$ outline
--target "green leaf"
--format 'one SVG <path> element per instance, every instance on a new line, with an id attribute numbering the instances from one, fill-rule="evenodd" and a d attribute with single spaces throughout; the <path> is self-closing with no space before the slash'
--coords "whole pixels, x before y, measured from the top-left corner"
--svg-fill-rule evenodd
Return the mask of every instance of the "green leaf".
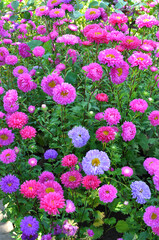
<path id="1" fill-rule="evenodd" d="M 10 17 L 10 21 L 15 21 L 19 18 L 18 17 L 17 15 L 13 15 Z"/>
<path id="2" fill-rule="evenodd" d="M 101 2 L 100 5 L 101 8 L 107 9 L 107 8 L 109 4 L 108 2 Z"/>
<path id="3" fill-rule="evenodd" d="M 19 2 L 17 1 L 13 1 L 11 4 L 11 5 L 15 11 L 18 7 L 19 5 Z"/>
<path id="4" fill-rule="evenodd" d="M 77 75 L 76 73 L 70 71 L 66 74 L 65 81 L 74 85 L 76 83 Z"/>
<path id="5" fill-rule="evenodd" d="M 123 233 L 128 231 L 129 229 L 129 227 L 127 223 L 123 220 L 119 220 L 116 225 L 115 228 L 116 226 L 116 231 L 120 233 Z"/>
<path id="6" fill-rule="evenodd" d="M 83 16 L 83 14 L 77 11 L 74 11 L 73 14 L 74 18 L 77 19 Z"/>
<path id="7" fill-rule="evenodd" d="M 116 219 L 113 217 L 109 218 L 104 219 L 105 224 L 112 225 L 116 223 Z"/>
<path id="8" fill-rule="evenodd" d="M 45 42 L 43 46 L 45 50 L 45 52 L 53 53 L 52 52 L 52 40 L 48 40 L 50 41 Z"/>
<path id="9" fill-rule="evenodd" d="M 0 2 L 0 10 L 2 10 L 4 6 L 4 3 L 2 2 Z"/>
<path id="10" fill-rule="evenodd" d="M 126 240 L 133 240 L 133 236 L 135 235 L 129 233 L 125 233 L 123 236 L 123 239 Z"/>
<path id="11" fill-rule="evenodd" d="M 97 7 L 98 6 L 98 2 L 96 1 L 94 1 L 89 4 L 89 8 Z"/>
<path id="12" fill-rule="evenodd" d="M 148 239 L 148 235 L 149 235 L 147 231 L 145 232 L 140 233 L 139 238 L 139 240 L 144 240 Z"/>
<path id="13" fill-rule="evenodd" d="M 30 19 L 31 17 L 30 12 L 26 11 L 25 13 L 24 11 L 23 18 L 26 19 Z"/>
<path id="14" fill-rule="evenodd" d="M 42 44 L 42 42 L 38 40 L 33 40 L 27 43 L 28 45 L 31 49 L 32 50 L 37 46 L 43 45 Z"/>

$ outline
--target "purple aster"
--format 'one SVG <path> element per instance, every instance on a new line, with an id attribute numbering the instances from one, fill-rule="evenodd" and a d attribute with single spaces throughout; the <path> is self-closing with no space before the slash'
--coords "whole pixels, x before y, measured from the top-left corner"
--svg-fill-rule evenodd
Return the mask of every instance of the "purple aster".
<path id="1" fill-rule="evenodd" d="M 30 57 L 31 55 L 30 51 L 31 51 L 30 47 L 25 43 L 21 43 L 19 46 L 19 55 L 20 55 L 24 58 Z"/>
<path id="2" fill-rule="evenodd" d="M 52 158 L 50 159 L 55 159 L 58 155 L 57 151 L 53 149 L 51 149 L 47 150 L 44 154 L 44 158 L 47 159 Z"/>
<path id="3" fill-rule="evenodd" d="M 89 229 L 88 228 L 87 232 L 90 237 L 93 237 L 94 235 L 94 234 L 93 230 Z"/>
<path id="4" fill-rule="evenodd" d="M 73 0 L 62 0 L 62 2 L 66 3 L 66 4 L 71 2 Z"/>
<path id="5" fill-rule="evenodd" d="M 57 224 L 54 228 L 54 235 L 58 235 L 62 233 L 62 229 L 60 225 Z"/>
<path id="6" fill-rule="evenodd" d="M 12 130 L 8 130 L 8 128 L 3 128 L 1 129 L 0 130 L 0 144 L 3 146 L 10 145 L 14 140 L 14 133 L 13 135 Z"/>
<path id="7" fill-rule="evenodd" d="M 83 168 L 84 172 L 88 175 L 95 175 L 104 174 L 104 171 L 108 171 L 110 167 L 110 160 L 105 152 L 101 151 L 94 149 L 96 150 L 91 150 L 87 152 L 85 157 L 83 158 L 82 163 Z"/>
<path id="8" fill-rule="evenodd" d="M 78 227 L 73 225 L 72 224 L 67 221 L 69 220 L 65 220 L 63 226 L 62 227 L 63 233 L 67 235 L 68 236 L 75 236 L 76 233 L 78 229 Z"/>
<path id="9" fill-rule="evenodd" d="M 20 183 L 18 178 L 16 176 L 12 175 L 7 175 L 1 179 L 0 184 L 1 190 L 6 193 L 11 193 L 16 192 L 19 187 Z"/>
<path id="10" fill-rule="evenodd" d="M 38 238 L 38 234 L 27 236 L 26 234 L 22 234 L 21 237 L 22 240 L 36 240 Z"/>
<path id="11" fill-rule="evenodd" d="M 51 240 L 52 238 L 51 234 L 46 234 L 48 235 L 43 235 L 41 239 L 42 240 Z"/>
<path id="12" fill-rule="evenodd" d="M 76 208 L 74 204 L 71 200 L 66 200 L 66 211 L 67 213 L 71 213 L 75 212 Z"/>
<path id="13" fill-rule="evenodd" d="M 134 181 L 136 182 L 132 182 L 132 184 L 130 186 L 132 190 L 132 198 L 136 198 L 136 202 L 141 203 L 139 204 L 143 204 L 147 202 L 145 199 L 150 199 L 151 197 L 151 192 L 148 185 L 145 182 L 141 181 Z"/>
<path id="14" fill-rule="evenodd" d="M 24 235 L 26 235 L 30 237 L 31 234 L 32 236 L 36 234 L 39 228 L 39 223 L 36 219 L 36 218 L 31 217 L 33 216 L 27 216 L 26 218 L 25 216 L 23 220 L 22 218 L 20 225 L 21 231 L 22 231 Z"/>
<path id="15" fill-rule="evenodd" d="M 73 142 L 74 147 L 80 148 L 86 145 L 90 137 L 88 130 L 81 126 L 77 127 L 77 126 L 75 127 L 71 130 L 68 132 L 69 139 L 70 137 L 72 140 L 72 144 Z"/>

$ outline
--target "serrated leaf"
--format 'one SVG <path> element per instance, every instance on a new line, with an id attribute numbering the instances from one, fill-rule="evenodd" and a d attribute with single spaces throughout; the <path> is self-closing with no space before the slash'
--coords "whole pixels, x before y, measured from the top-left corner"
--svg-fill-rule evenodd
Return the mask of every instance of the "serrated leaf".
<path id="1" fill-rule="evenodd" d="M 103 234 L 104 230 L 103 227 L 96 228 L 95 226 L 91 225 L 90 228 L 92 231 L 93 229 L 94 235 L 92 238 L 93 239 L 100 239 L 100 238 Z"/>
<path id="2" fill-rule="evenodd" d="M 17 15 L 13 15 L 10 17 L 10 21 L 15 21 L 19 18 L 18 17 Z"/>
<path id="3" fill-rule="evenodd" d="M 27 44 L 31 49 L 32 50 L 37 46 L 43 45 L 42 44 L 42 42 L 38 40 L 33 40 L 27 43 Z"/>
<path id="4" fill-rule="evenodd" d="M 98 2 L 96 1 L 94 1 L 89 4 L 89 8 L 97 7 L 98 6 Z"/>
<path id="5" fill-rule="evenodd" d="M 100 5 L 101 8 L 107 9 L 107 8 L 109 4 L 108 2 L 101 2 Z"/>
<path id="6" fill-rule="evenodd" d="M 123 220 L 119 220 L 116 225 L 115 228 L 116 226 L 116 231 L 120 233 L 123 233 L 128 231 L 129 229 L 129 227 L 127 223 L 125 223 L 127 222 Z"/>
<path id="7" fill-rule="evenodd" d="M 140 233 L 139 238 L 139 240 L 144 240 L 148 239 L 148 235 L 149 235 L 147 231 L 145 232 Z"/>
<path id="8" fill-rule="evenodd" d="M 101 219 L 96 219 L 93 224 L 95 227 L 99 227 L 103 225 L 104 223 L 105 222 Z"/>
<path id="9" fill-rule="evenodd" d="M 105 224 L 112 225 L 116 223 L 116 219 L 113 217 L 109 218 L 104 219 Z"/>
<path id="10" fill-rule="evenodd" d="M 11 4 L 12 8 L 15 10 L 18 8 L 19 4 L 19 2 L 17 1 L 13 1 Z"/>
<path id="11" fill-rule="evenodd" d="M 23 17 L 25 19 L 30 19 L 31 17 L 30 13 L 31 12 L 28 11 L 24 12 Z"/>
<path id="12" fill-rule="evenodd" d="M 105 216 L 104 212 L 100 212 L 98 209 L 96 212 L 95 210 L 95 218 L 98 219 L 103 219 Z"/>

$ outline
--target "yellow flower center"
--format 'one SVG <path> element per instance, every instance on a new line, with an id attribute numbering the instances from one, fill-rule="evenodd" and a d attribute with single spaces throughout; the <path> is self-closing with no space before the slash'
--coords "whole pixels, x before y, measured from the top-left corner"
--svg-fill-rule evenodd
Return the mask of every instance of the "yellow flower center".
<path id="1" fill-rule="evenodd" d="M 28 227 L 32 227 L 32 226 L 29 222 Z"/>
<path id="2" fill-rule="evenodd" d="M 107 189 L 106 193 L 108 194 L 109 192 Z"/>
<path id="3" fill-rule="evenodd" d="M 103 133 L 106 137 L 109 133 L 108 131 L 103 131 Z"/>
<path id="4" fill-rule="evenodd" d="M 30 188 L 28 189 L 32 191 L 34 189 L 32 187 L 28 187 Z"/>
<path id="5" fill-rule="evenodd" d="M 10 156 L 9 152 L 7 155 L 6 153 L 6 157 Z"/>
<path id="6" fill-rule="evenodd" d="M 158 120 L 158 116 L 157 115 L 154 119 L 154 120 Z"/>
<path id="7" fill-rule="evenodd" d="M 4 134 L 3 133 L 0 137 L 2 140 L 7 140 L 8 138 L 8 136 Z"/>
<path id="8" fill-rule="evenodd" d="M 54 200 L 51 201 L 52 205 L 54 205 Z"/>
<path id="9" fill-rule="evenodd" d="M 117 68 L 119 78 L 121 76 L 123 72 L 122 69 L 123 68 Z"/>
<path id="10" fill-rule="evenodd" d="M 56 191 L 52 188 L 46 188 L 45 192 L 47 193 L 54 192 Z"/>
<path id="11" fill-rule="evenodd" d="M 116 57 L 112 54 L 107 54 L 106 57 L 114 58 Z"/>
<path id="12" fill-rule="evenodd" d="M 22 74 L 24 72 L 23 69 L 19 69 L 18 72 L 20 74 Z"/>
<path id="13" fill-rule="evenodd" d="M 92 15 L 97 13 L 94 11 L 89 11 L 91 12 L 88 14 Z"/>
<path id="14" fill-rule="evenodd" d="M 98 158 L 94 158 L 92 161 L 92 166 L 94 166 L 98 167 L 100 164 L 100 160 Z"/>
<path id="15" fill-rule="evenodd" d="M 45 11 L 45 8 L 41 8 L 40 11 Z"/>
<path id="16" fill-rule="evenodd" d="M 138 57 L 137 60 L 139 60 L 143 61 L 145 59 L 141 57 Z"/>
<path id="17" fill-rule="evenodd" d="M 134 41 L 130 39 L 129 39 L 125 42 L 130 43 Z"/>
<path id="18" fill-rule="evenodd" d="M 62 91 L 61 94 L 61 95 L 65 97 L 66 96 L 68 95 L 68 92 L 66 92 Z"/>
<path id="19" fill-rule="evenodd" d="M 60 11 L 56 11 L 53 13 L 58 14 L 60 13 Z"/>
<path id="20" fill-rule="evenodd" d="M 49 82 L 48 86 L 52 88 L 53 88 L 57 85 L 56 84 L 54 81 L 50 81 L 52 82 Z"/>
<path id="21" fill-rule="evenodd" d="M 150 162 L 149 165 L 150 165 L 154 162 Z"/>
<path id="22" fill-rule="evenodd" d="M 70 176 L 69 179 L 70 182 L 72 182 L 76 181 L 76 178 L 74 176 Z"/>
<path id="23" fill-rule="evenodd" d="M 3 56 L 3 53 L 1 51 L 0 55 Z"/>
<path id="24" fill-rule="evenodd" d="M 151 20 L 149 19 L 144 19 L 143 22 L 149 22 Z"/>
<path id="25" fill-rule="evenodd" d="M 95 32 L 95 35 L 101 35 L 103 33 L 99 32 Z"/>
<path id="26" fill-rule="evenodd" d="M 55 0 L 51 1 L 51 4 L 58 2 L 56 1 L 58 0 Z"/>
<path id="27" fill-rule="evenodd" d="M 138 192 L 142 193 L 143 191 L 143 189 L 142 189 Z"/>
<path id="28" fill-rule="evenodd" d="M 12 187 L 12 183 L 8 183 L 9 188 L 11 185 Z"/>
<path id="29" fill-rule="evenodd" d="M 121 19 L 122 18 L 118 16 L 117 19 Z"/>
<path id="30" fill-rule="evenodd" d="M 152 212 L 151 219 L 153 219 L 153 220 L 157 218 L 157 214 L 153 213 Z"/>

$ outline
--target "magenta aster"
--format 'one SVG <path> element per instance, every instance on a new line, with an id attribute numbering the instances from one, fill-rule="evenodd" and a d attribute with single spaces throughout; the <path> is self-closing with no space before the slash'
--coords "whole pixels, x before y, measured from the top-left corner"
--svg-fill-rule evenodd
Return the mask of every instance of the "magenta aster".
<path id="1" fill-rule="evenodd" d="M 109 68 L 111 65 L 113 68 L 114 64 L 116 66 L 118 66 L 121 61 L 123 61 L 123 57 L 120 52 L 113 48 L 114 49 L 109 48 L 99 52 L 98 58 L 100 62 L 100 63 L 105 64 L 107 64 Z"/>
<path id="2" fill-rule="evenodd" d="M 152 61 L 151 57 L 147 54 L 140 52 L 136 52 L 132 54 L 128 59 L 128 61 L 131 65 L 131 67 L 138 66 L 139 66 L 139 69 L 144 70 L 142 69 L 147 69 L 148 67 L 148 66 L 152 65 Z"/>
<path id="3" fill-rule="evenodd" d="M 120 84 L 125 81 L 129 73 L 129 65 L 124 61 L 123 61 L 120 63 L 119 64 L 117 68 L 116 66 L 112 68 L 110 72 L 111 80 L 114 84 Z"/>
<path id="4" fill-rule="evenodd" d="M 159 124 L 159 111 L 158 110 L 154 110 L 156 111 L 152 111 L 149 115 L 148 118 L 150 121 L 151 125 L 156 126 L 158 126 Z"/>
<path id="5" fill-rule="evenodd" d="M 134 138 L 136 134 L 136 126 L 131 122 L 125 121 L 122 126 L 122 133 L 121 135 L 124 141 L 131 141 L 133 138 L 134 140 Z"/>
<path id="6" fill-rule="evenodd" d="M 107 108 L 104 113 L 104 120 L 106 120 L 106 121 L 110 126 L 112 125 L 116 125 L 118 124 L 120 119 L 121 119 L 121 116 L 118 110 L 114 108 Z"/>
<path id="7" fill-rule="evenodd" d="M 43 77 L 41 84 L 41 86 L 42 90 L 50 96 L 53 96 L 53 90 L 57 84 L 61 84 L 65 81 L 64 80 L 62 77 L 55 73 L 51 73 L 53 74 L 46 76 L 48 77 Z"/>
<path id="8" fill-rule="evenodd" d="M 14 140 L 14 135 L 11 130 L 8 130 L 8 128 L 4 128 L 0 129 L 0 144 L 3 146 L 10 145 Z"/>
<path id="9" fill-rule="evenodd" d="M 130 104 L 130 108 L 133 112 L 137 112 L 135 111 L 139 112 L 144 113 L 148 107 L 148 105 L 146 101 L 142 99 L 135 99 L 131 101 Z"/>
<path id="10" fill-rule="evenodd" d="M 73 189 L 78 188 L 81 184 L 82 179 L 82 175 L 76 170 L 72 170 L 74 171 L 65 172 L 67 173 L 62 174 L 60 178 L 65 187 Z"/>
<path id="11" fill-rule="evenodd" d="M 144 216 L 143 214 L 143 219 L 146 224 L 151 227 L 158 227 L 159 225 L 159 208 L 158 208 L 154 206 L 150 206 L 146 208 L 145 211 Z"/>
<path id="12" fill-rule="evenodd" d="M 0 161 L 1 161 L 6 164 L 8 164 L 12 162 L 15 162 L 16 160 L 16 154 L 14 150 L 10 149 L 5 149 L 5 151 L 4 149 L 0 155 Z"/>
<path id="13" fill-rule="evenodd" d="M 102 186 L 99 190 L 99 197 L 100 201 L 104 202 L 105 203 L 111 202 L 117 197 L 116 193 L 117 195 L 117 190 L 114 186 L 110 184 L 111 185 L 106 184 Z"/>
<path id="14" fill-rule="evenodd" d="M 63 9 L 55 8 L 53 9 L 49 12 L 50 19 L 51 18 L 61 18 L 65 16 L 65 11 Z"/>
<path id="15" fill-rule="evenodd" d="M 126 15 L 125 14 L 117 13 L 112 13 L 110 16 L 108 22 L 109 20 L 109 24 L 113 25 L 111 26 L 115 26 L 117 23 L 120 28 L 122 24 L 127 23 L 128 19 Z"/>
<path id="16" fill-rule="evenodd" d="M 123 38 L 121 43 L 119 44 L 125 49 L 131 50 L 133 49 L 137 49 L 141 46 L 142 42 L 142 41 L 135 36 L 124 36 L 124 38 Z"/>
<path id="17" fill-rule="evenodd" d="M 16 128 L 20 129 L 25 125 L 26 125 L 28 121 L 28 117 L 25 113 L 21 112 L 16 112 L 12 114 L 11 114 L 7 122 L 7 123 L 9 127 L 14 129 Z"/>
<path id="18" fill-rule="evenodd" d="M 152 26 L 157 25 L 159 24 L 159 22 L 153 15 L 143 14 L 145 15 L 141 15 L 136 19 L 135 23 L 138 25 L 138 29 L 139 28 L 145 27 L 152 28 Z"/>
<path id="19" fill-rule="evenodd" d="M 100 127 L 96 132 L 96 136 L 97 140 L 102 141 L 103 144 L 104 142 L 107 143 L 110 141 L 114 140 L 115 138 L 115 132 L 113 128 L 109 126 L 102 126 L 104 127 Z"/>
<path id="20" fill-rule="evenodd" d="M 85 13 L 85 16 L 86 20 L 90 20 L 91 21 L 96 19 L 100 17 L 101 13 L 99 9 L 93 8 L 88 8 Z"/>
<path id="21" fill-rule="evenodd" d="M 101 65 L 100 65 L 97 63 L 92 63 L 88 65 L 81 68 L 86 72 L 85 75 L 89 78 L 93 80 L 91 81 L 99 81 L 102 77 L 103 73 L 103 69 L 102 69 Z"/>
<path id="22" fill-rule="evenodd" d="M 22 66 L 17 66 L 15 69 L 14 67 L 13 74 L 15 77 L 19 77 L 20 75 L 24 73 L 28 73 L 28 69 L 26 67 Z"/>

